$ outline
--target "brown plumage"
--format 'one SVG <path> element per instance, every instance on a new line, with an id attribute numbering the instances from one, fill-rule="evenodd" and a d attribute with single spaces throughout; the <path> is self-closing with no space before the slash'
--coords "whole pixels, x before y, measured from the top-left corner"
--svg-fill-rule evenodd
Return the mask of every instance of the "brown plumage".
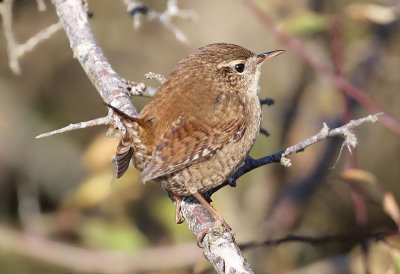
<path id="1" fill-rule="evenodd" d="M 206 203 L 207 208 L 224 224 L 229 227 L 215 211 L 199 194 L 223 183 L 234 173 L 246 157 L 252 146 L 259 131 L 261 118 L 261 108 L 257 94 L 261 63 L 283 52 L 275 51 L 258 55 L 242 47 L 231 44 L 219 43 L 203 47 L 181 61 L 140 113 L 138 118 L 124 116 L 122 121 L 127 130 L 117 149 L 117 177 L 121 177 L 128 167 L 131 157 L 135 166 L 142 171 L 140 177 L 143 182 L 152 181 L 158 182 L 175 197 L 192 195 Z"/>

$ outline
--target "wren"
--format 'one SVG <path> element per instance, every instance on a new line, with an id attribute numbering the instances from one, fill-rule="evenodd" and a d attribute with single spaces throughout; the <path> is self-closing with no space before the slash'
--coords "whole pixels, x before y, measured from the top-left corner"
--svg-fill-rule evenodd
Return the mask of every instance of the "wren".
<path id="1" fill-rule="evenodd" d="M 200 194 L 223 183 L 230 178 L 247 156 L 259 132 L 261 119 L 261 107 L 257 94 L 261 66 L 263 62 L 282 53 L 282 49 L 258 55 L 238 45 L 223 43 L 217 43 L 200 48 L 192 54 L 180 61 L 173 71 L 140 113 L 138 117 L 130 117 L 111 106 L 120 116 L 126 131 L 119 144 L 116 151 L 117 178 L 121 177 L 127 169 L 132 158 L 135 167 L 141 171 L 140 178 L 143 182 L 156 181 L 176 199 L 176 223 L 181 222 L 180 213 L 180 197 L 193 195 L 230 231 L 230 227 L 209 203 Z"/>

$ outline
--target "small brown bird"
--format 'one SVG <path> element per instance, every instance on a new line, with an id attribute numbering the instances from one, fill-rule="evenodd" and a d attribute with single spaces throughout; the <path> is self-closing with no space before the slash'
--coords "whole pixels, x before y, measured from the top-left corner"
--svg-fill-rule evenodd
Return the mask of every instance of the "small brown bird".
<path id="1" fill-rule="evenodd" d="M 121 177 L 127 169 L 132 157 L 135 167 L 142 171 L 140 177 L 143 182 L 152 181 L 158 182 L 176 199 L 176 222 L 181 223 L 180 206 L 181 196 L 194 196 L 230 231 L 229 225 L 200 194 L 225 182 L 237 169 L 247 156 L 259 132 L 261 119 L 261 107 L 257 93 L 261 66 L 264 61 L 280 54 L 283 50 L 272 51 L 258 55 L 238 45 L 222 43 L 218 43 L 199 48 L 196 52 L 180 61 L 171 74 L 140 113 L 139 117 L 130 117 L 111 107 L 122 116 L 122 122 L 126 128 L 126 132 L 119 144 L 116 152 L 117 178 Z"/>

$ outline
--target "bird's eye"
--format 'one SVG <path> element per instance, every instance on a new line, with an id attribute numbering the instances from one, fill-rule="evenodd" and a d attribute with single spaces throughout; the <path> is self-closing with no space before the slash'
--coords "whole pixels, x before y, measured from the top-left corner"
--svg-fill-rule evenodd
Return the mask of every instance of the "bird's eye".
<path id="1" fill-rule="evenodd" d="M 240 64 L 236 64 L 234 67 L 237 72 L 242 73 L 244 71 L 245 67 L 246 66 L 242 63 L 238 63 Z"/>

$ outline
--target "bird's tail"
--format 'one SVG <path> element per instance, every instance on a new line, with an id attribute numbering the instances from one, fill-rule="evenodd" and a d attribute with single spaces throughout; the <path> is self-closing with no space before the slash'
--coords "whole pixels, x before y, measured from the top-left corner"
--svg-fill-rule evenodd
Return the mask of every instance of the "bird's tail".
<path id="1" fill-rule="evenodd" d="M 126 129 L 126 133 L 124 134 L 117 147 L 115 159 L 116 165 L 116 175 L 119 179 L 127 170 L 132 158 L 136 168 L 142 171 L 151 160 L 151 155 L 152 151 L 149 149 L 152 147 L 150 143 L 152 140 L 152 131 L 150 125 L 142 119 L 128 115 L 120 110 L 108 104 L 105 104 L 122 117 L 121 121 Z"/>

